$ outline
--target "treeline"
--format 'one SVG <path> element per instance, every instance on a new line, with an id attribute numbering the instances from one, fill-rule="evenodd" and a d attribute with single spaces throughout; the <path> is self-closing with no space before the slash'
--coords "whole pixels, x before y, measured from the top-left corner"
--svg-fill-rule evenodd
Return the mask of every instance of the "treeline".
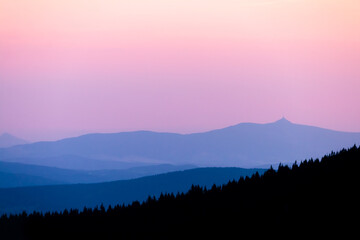
<path id="1" fill-rule="evenodd" d="M 344 235 L 357 231 L 358 221 L 359 199 L 358 195 L 359 187 L 358 181 L 360 157 L 360 147 L 355 146 L 349 149 L 327 155 L 320 159 L 303 161 L 299 164 L 295 163 L 291 166 L 280 165 L 276 172 L 272 167 L 261 176 L 257 173 L 249 177 L 241 178 L 237 181 L 232 181 L 222 186 L 213 186 L 210 190 L 199 186 L 192 186 L 188 193 L 162 194 L 158 198 L 152 197 L 142 203 L 136 201 L 127 206 L 122 205 L 91 208 L 64 210 L 64 212 L 20 214 L 0 217 L 0 239 L 159 239 L 192 239 L 196 237 L 201 239 L 218 237 L 222 239 L 227 238 L 239 238 L 247 236 L 258 237 L 278 236 L 288 234 L 287 237 L 294 238 L 300 235 L 318 233 L 322 236 L 340 232 Z"/>

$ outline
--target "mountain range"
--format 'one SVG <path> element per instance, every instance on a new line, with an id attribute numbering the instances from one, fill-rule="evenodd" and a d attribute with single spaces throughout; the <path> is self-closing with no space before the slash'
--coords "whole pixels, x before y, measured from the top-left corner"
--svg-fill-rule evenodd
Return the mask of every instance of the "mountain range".
<path id="1" fill-rule="evenodd" d="M 198 185 L 205 186 L 209 188 L 214 184 L 219 185 L 227 183 L 228 181 L 237 180 L 242 176 L 250 176 L 258 171 L 261 175 L 266 170 L 262 169 L 221 168 L 220 168 L 199 168 L 150 176 L 135 179 L 91 184 L 78 184 L 47 186 L 40 186 L 0 189 L 0 216 L 5 213 L 20 213 L 24 210 L 28 212 L 37 211 L 61 211 L 67 208 L 73 208 L 94 207 L 103 203 L 105 205 L 128 204 L 134 201 L 144 201 L 150 196 L 158 197 L 162 193 L 170 193 L 185 192 L 193 185 Z"/>
<path id="2" fill-rule="evenodd" d="M 196 168 L 194 165 L 180 165 L 178 166 L 166 164 L 135 167 L 127 169 L 121 169 L 89 170 L 77 170 L 65 169 L 35 165 L 7 162 L 0 162 L 0 188 L 22 187 L 27 186 L 55 185 L 64 184 L 93 183 L 107 182 L 112 181 L 133 179 L 141 177 L 164 173 L 184 170 Z"/>
<path id="3" fill-rule="evenodd" d="M 91 170 L 112 169 L 123 169 L 148 165 L 168 164 L 177 165 L 184 165 L 189 164 L 204 167 L 243 167 L 250 168 L 277 165 L 281 162 L 291 162 L 312 157 L 319 157 L 329 152 L 338 150 L 360 143 L 360 133 L 343 132 L 292 123 L 283 118 L 275 122 L 265 124 L 243 123 L 225 128 L 201 133 L 186 134 L 164 133 L 145 131 L 98 134 L 89 134 L 78 137 L 65 139 L 57 141 L 40 142 L 0 149 L 0 161 L 7 162 L 15 162 L 71 169 Z"/>
<path id="4" fill-rule="evenodd" d="M 93 171 L 85 170 L 76 170 L 42 166 L 19 163 L 5 162 L 0 162 L 0 188 L 22 187 L 31 186 L 53 185 L 66 184 L 89 183 L 94 183 L 107 182 L 119 180 L 125 180 L 164 173 L 179 171 L 196 168 L 196 165 L 181 165 L 177 166 L 168 164 L 154 165 L 129 168 L 130 169 L 119 169 L 91 170 Z"/>
<path id="5" fill-rule="evenodd" d="M 311 236 L 329 237 L 337 235 L 350 239 L 357 234 L 358 224 L 356 220 L 358 216 L 359 195 L 358 170 L 360 166 L 360 147 L 354 147 L 329 154 L 320 159 L 302 161 L 291 166 L 282 165 L 276 170 L 270 169 L 265 172 L 238 179 L 242 169 L 196 169 L 134 180 L 100 184 L 21 188 L 0 190 L 0 211 L 10 211 L 15 212 L 28 209 L 29 211 L 14 215 L 4 215 L 0 217 L 0 227 L 1 239 L 50 239 L 65 239 L 69 238 L 86 239 L 184 239 L 192 238 L 209 239 L 231 239 L 237 236 L 246 236 L 267 239 L 270 234 L 286 239 L 295 235 L 305 239 Z M 210 186 L 206 185 L 218 181 L 223 182 L 234 177 L 234 180 L 221 185 Z M 138 200 L 126 205 L 128 196 L 134 197 Z M 178 194 L 177 190 L 191 184 L 195 184 Z M 46 212 L 57 208 L 61 211 Z M 99 206 L 93 208 L 94 204 Z"/>

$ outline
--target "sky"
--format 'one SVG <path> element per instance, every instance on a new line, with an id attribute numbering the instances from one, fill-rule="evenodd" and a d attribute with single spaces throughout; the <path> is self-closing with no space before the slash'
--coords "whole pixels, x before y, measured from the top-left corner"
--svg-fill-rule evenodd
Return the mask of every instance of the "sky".
<path id="1" fill-rule="evenodd" d="M 31 141 L 52 140 L 93 132 L 110 132 L 146 130 L 186 133 L 206 131 L 244 122 L 266 123 L 275 121 L 284 116 L 292 122 L 322 127 L 336 130 L 360 132 L 360 0 L 132 0 L 0 0 L 0 133 L 7 132 Z"/>

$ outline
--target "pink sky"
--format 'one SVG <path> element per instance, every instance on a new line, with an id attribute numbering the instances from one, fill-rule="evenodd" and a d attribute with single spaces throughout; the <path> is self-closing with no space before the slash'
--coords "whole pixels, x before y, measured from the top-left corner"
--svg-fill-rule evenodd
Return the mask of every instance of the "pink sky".
<path id="1" fill-rule="evenodd" d="M 354 0 L 131 0 L 13 0 L 0 2 L 0 133 L 7 132 L 32 141 L 57 139 L 89 132 L 109 132 L 139 130 L 167 131 L 184 133 L 203 131 L 244 122 L 255 122 L 262 123 L 274 121 L 284 116 L 295 123 L 308 124 L 338 130 L 360 132 L 360 0 Z"/>

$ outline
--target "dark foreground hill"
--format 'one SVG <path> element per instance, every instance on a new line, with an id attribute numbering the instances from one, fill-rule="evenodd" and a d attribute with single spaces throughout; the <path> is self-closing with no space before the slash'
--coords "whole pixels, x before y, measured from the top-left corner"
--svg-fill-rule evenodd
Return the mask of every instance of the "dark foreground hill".
<path id="1" fill-rule="evenodd" d="M 115 206 L 107 208 L 85 209 L 80 212 L 76 210 L 65 211 L 61 213 L 45 214 L 35 213 L 30 215 L 24 214 L 17 216 L 0 218 L 0 231 L 3 237 L 31 239 L 69 239 L 205 239 L 238 239 L 245 237 L 258 238 L 262 237 L 273 238 L 285 237 L 291 239 L 301 236 L 309 238 L 330 236 L 334 237 L 336 233 L 343 238 L 357 231 L 358 224 L 359 197 L 358 192 L 359 187 L 358 176 L 360 157 L 360 148 L 355 147 L 328 155 L 319 160 L 310 160 L 295 164 L 290 168 L 286 166 L 279 166 L 277 171 L 270 169 L 262 175 L 255 174 L 250 178 L 242 178 L 238 181 L 234 181 L 220 187 L 214 186 L 208 190 L 195 185 L 185 194 L 179 194 L 175 196 L 171 194 L 161 195 L 159 199 L 150 198 L 144 203 L 134 202 L 128 206 Z"/>

